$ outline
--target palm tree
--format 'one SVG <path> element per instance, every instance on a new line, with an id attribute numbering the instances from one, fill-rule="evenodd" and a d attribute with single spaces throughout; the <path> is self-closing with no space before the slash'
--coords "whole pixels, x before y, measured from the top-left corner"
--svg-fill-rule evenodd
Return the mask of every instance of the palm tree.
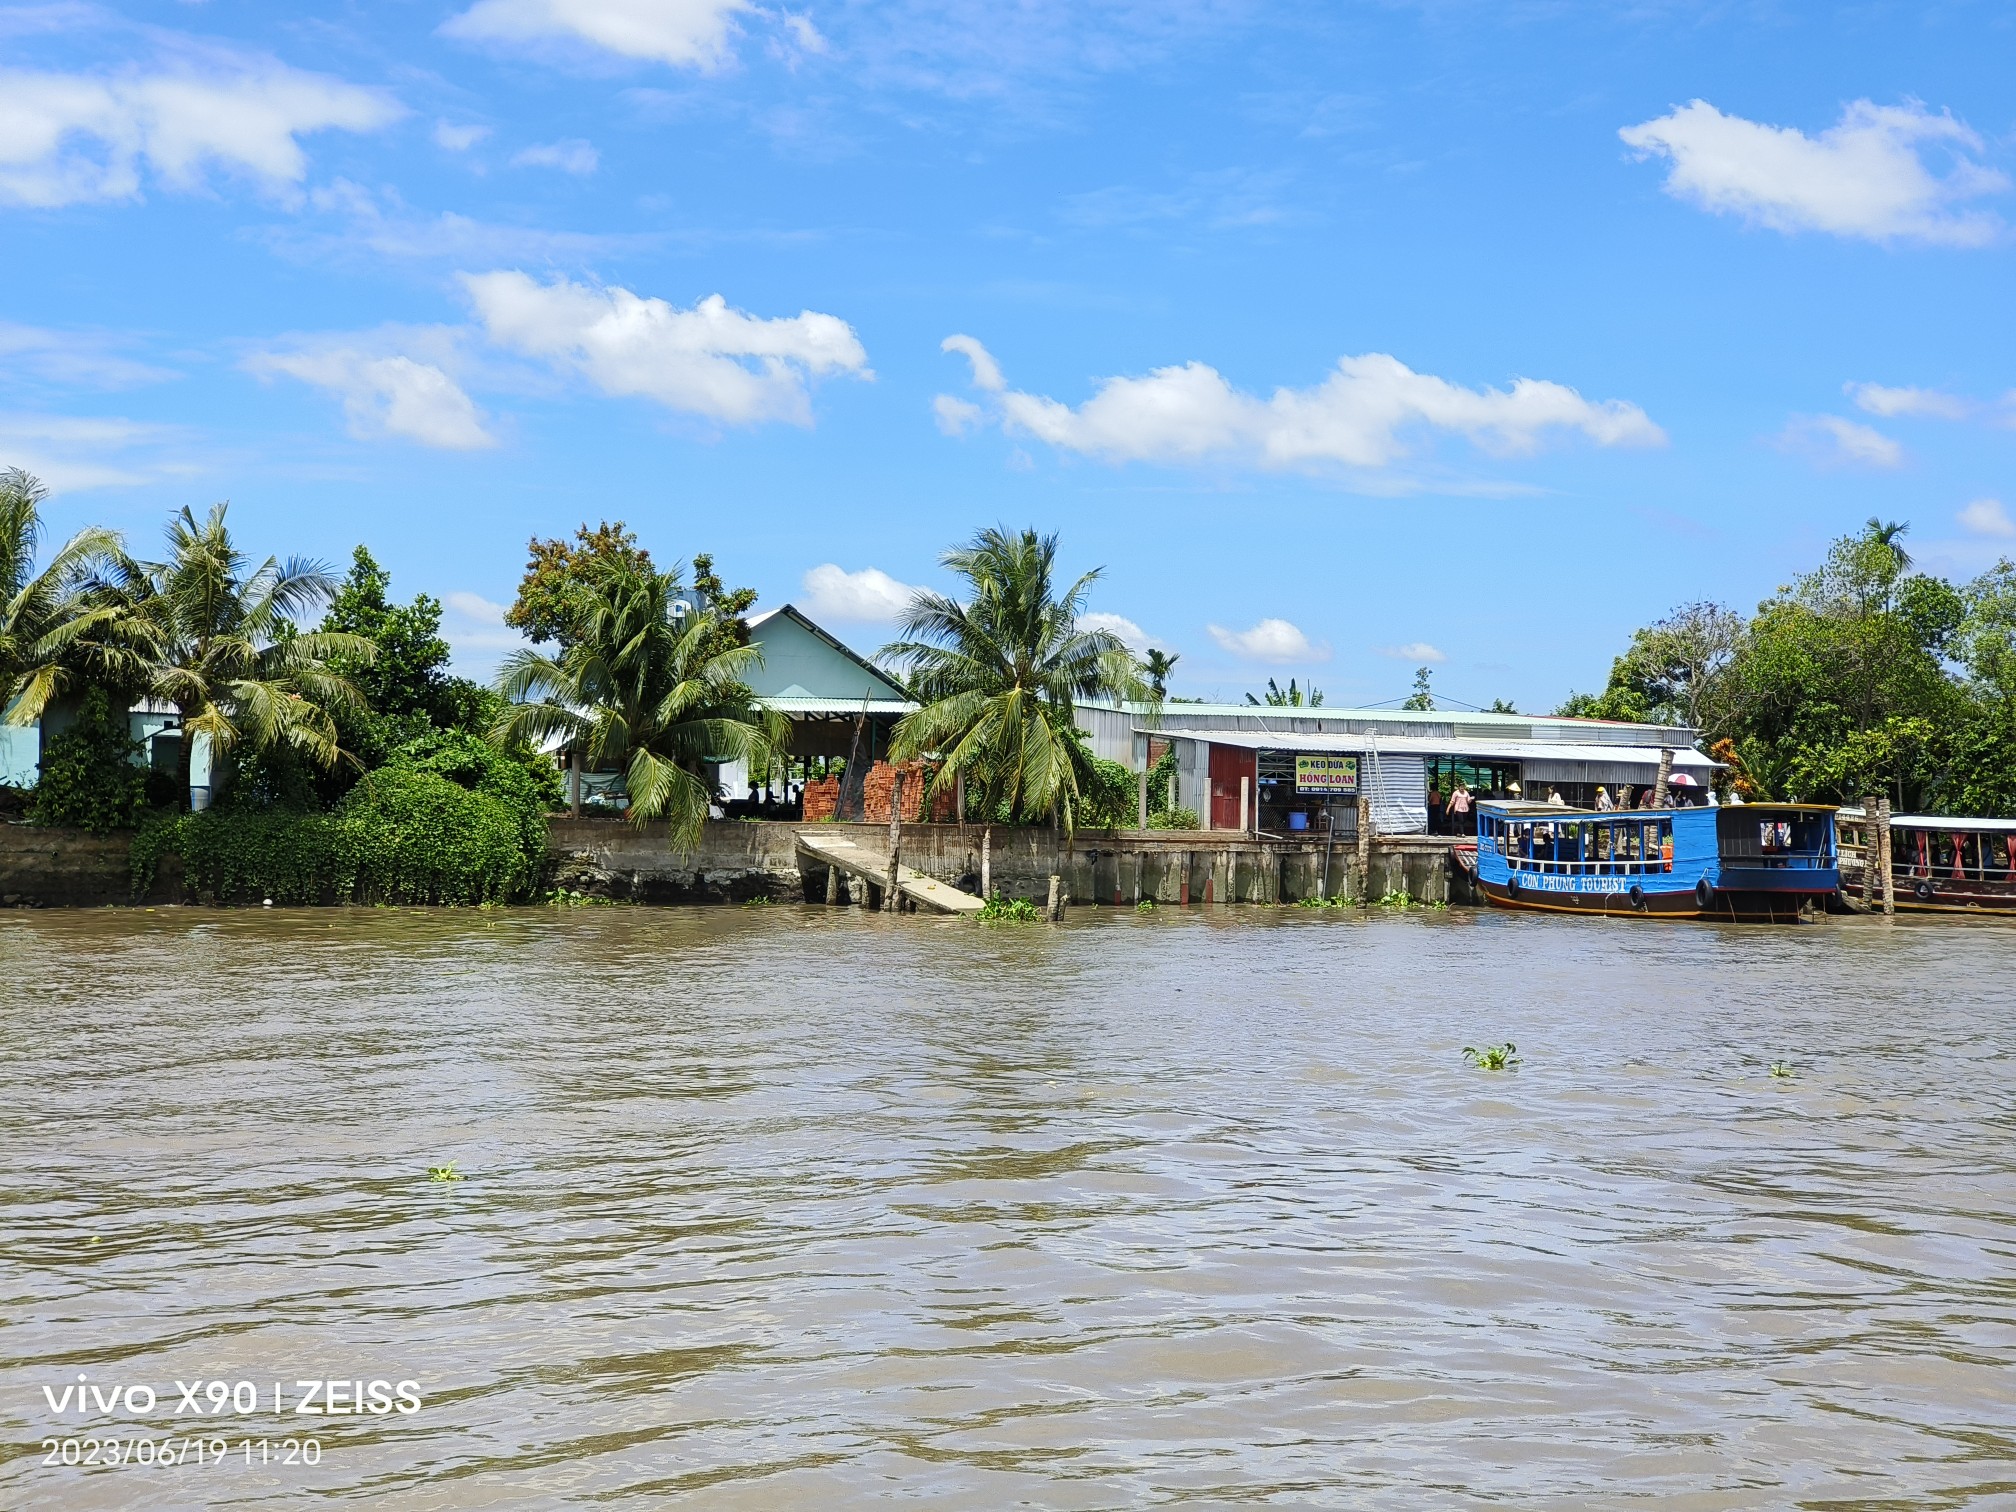
<path id="1" fill-rule="evenodd" d="M 92 560 L 119 553 L 118 536 L 103 529 L 85 529 L 74 536 L 37 572 L 33 566 L 41 535 L 40 505 L 48 493 L 39 480 L 19 468 L 0 470 L 0 712 L 10 724 L 29 725 L 40 719 L 50 702 L 66 691 L 76 670 L 89 670 L 94 659 L 91 635 L 117 615 L 114 607 L 92 603 L 79 588 Z"/>
<path id="2" fill-rule="evenodd" d="M 331 707 L 362 708 L 357 688 L 327 666 L 332 656 L 370 663 L 377 649 L 366 637 L 336 632 L 299 632 L 294 619 L 331 598 L 338 583 L 327 565 L 304 558 L 268 559 L 254 568 L 232 542 L 226 521 L 227 505 L 219 503 L 199 522 L 187 507 L 169 521 L 167 559 L 150 563 L 115 562 L 97 591 L 122 609 L 111 657 L 127 665 L 150 694 L 175 706 L 181 715 L 180 783 L 187 799 L 196 737 L 207 739 L 213 765 L 242 745 L 253 751 L 288 746 L 326 769 L 342 758 Z"/>
<path id="3" fill-rule="evenodd" d="M 1305 694 L 1292 677 L 1287 690 L 1280 689 L 1274 679 L 1270 676 L 1264 698 L 1250 693 L 1245 695 L 1247 704 L 1257 706 L 1294 707 L 1319 706 L 1324 703 L 1324 694 L 1312 684 Z"/>
<path id="4" fill-rule="evenodd" d="M 661 572 L 643 560 L 590 563 L 585 569 L 571 628 L 557 656 L 526 648 L 507 657 L 496 684 L 509 702 L 492 731 L 498 741 L 541 744 L 560 736 L 591 765 L 620 764 L 624 771 L 632 821 L 668 820 L 674 845 L 688 852 L 698 845 L 714 790 L 702 771 L 707 764 L 741 759 L 751 771 L 766 769 L 788 740 L 788 724 L 751 694 L 742 679 L 762 659 L 756 647 L 727 645 L 719 617 L 709 612 L 674 616 L 682 588 L 677 572 Z"/>
<path id="5" fill-rule="evenodd" d="M 906 638 L 883 648 L 882 659 L 904 670 L 921 708 L 897 723 L 889 750 L 893 760 L 943 755 L 932 786 L 955 783 L 962 773 L 976 777 L 988 813 L 1003 805 L 1017 818 L 1055 817 L 1072 828 L 1091 756 L 1075 724 L 1075 705 L 1088 699 L 1161 703 L 1122 642 L 1108 631 L 1082 631 L 1078 623 L 1098 569 L 1085 573 L 1060 594 L 1053 585 L 1057 537 L 996 528 L 979 531 L 969 546 L 946 552 L 941 562 L 970 586 L 966 604 L 932 591 L 914 595 L 899 626 Z"/>
<path id="6" fill-rule="evenodd" d="M 1900 543 L 1900 539 L 1910 529 L 1909 522 L 1885 522 L 1873 515 L 1866 522 L 1865 539 L 1872 545 L 1887 549 L 1898 573 L 1902 573 L 1911 567 L 1913 559 Z"/>
<path id="7" fill-rule="evenodd" d="M 1158 698 L 1166 696 L 1167 682 L 1181 656 L 1151 648 L 1145 653 L 1144 669 L 1154 693 Z"/>

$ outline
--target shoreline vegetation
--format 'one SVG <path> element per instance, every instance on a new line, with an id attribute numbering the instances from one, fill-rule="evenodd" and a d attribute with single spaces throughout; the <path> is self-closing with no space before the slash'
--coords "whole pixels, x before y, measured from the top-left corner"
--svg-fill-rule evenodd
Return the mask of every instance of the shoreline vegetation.
<path id="1" fill-rule="evenodd" d="M 479 904 L 537 901 L 547 895 L 547 817 L 569 808 L 566 766 L 611 775 L 637 823 L 663 822 L 675 850 L 697 846 L 724 760 L 763 773 L 790 759 L 788 723 L 749 688 L 751 589 L 728 587 L 705 552 L 665 569 L 621 521 L 533 542 L 507 622 L 529 638 L 488 687 L 451 674 L 435 598 L 394 601 L 385 569 L 359 544 L 346 575 L 305 557 L 250 559 L 232 537 L 225 505 L 172 517 L 160 560 L 134 558 L 117 532 L 89 527 L 42 556 L 41 484 L 17 469 L 0 472 L 0 705 L 10 726 L 45 725 L 37 783 L 0 792 L 0 814 L 35 825 L 130 835 L 135 895 L 175 856 L 190 894 L 217 902 Z M 1742 798 L 1851 803 L 1880 792 L 1901 810 L 2016 816 L 2016 568 L 2007 560 L 1960 586 L 1916 569 L 1902 542 L 1907 527 L 1874 520 L 1746 617 L 1718 604 L 1691 604 L 1635 633 L 1598 694 L 1570 694 L 1558 714 L 1688 726 L 1726 766 L 1717 782 Z M 1135 772 L 1094 756 L 1073 710 L 1083 700 L 1162 704 L 1178 657 L 1157 649 L 1140 656 L 1084 620 L 1098 568 L 1062 581 L 1057 536 L 995 528 L 944 554 L 962 596 L 918 593 L 875 662 L 918 706 L 895 725 L 891 758 L 924 763 L 929 796 L 983 825 L 1131 829 L 1138 799 Z M 171 763 L 133 741 L 124 711 L 143 705 L 172 715 Z M 1195 815 L 1168 809 L 1173 756 L 1150 770 L 1150 810 L 1158 827 L 1194 828 Z M 1314 707 L 1323 694 L 1291 682 L 1248 701 Z M 1435 707 L 1426 668 L 1408 706 Z"/>

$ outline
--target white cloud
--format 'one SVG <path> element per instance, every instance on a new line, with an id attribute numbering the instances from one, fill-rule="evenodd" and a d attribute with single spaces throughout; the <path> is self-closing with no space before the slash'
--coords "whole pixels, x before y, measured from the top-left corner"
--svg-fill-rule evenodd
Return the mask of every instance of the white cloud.
<path id="1" fill-rule="evenodd" d="M 571 139 L 526 148 L 514 155 L 510 162 L 515 166 L 547 167 L 578 176 L 592 175 L 599 166 L 599 153 L 586 141 Z"/>
<path id="2" fill-rule="evenodd" d="M 1786 449 L 1802 453 L 1822 464 L 1851 464 L 1886 469 L 1899 467 L 1904 459 L 1903 448 L 1898 442 L 1868 426 L 1832 415 L 1794 417 L 1779 437 L 1779 444 Z"/>
<path id="3" fill-rule="evenodd" d="M 118 389 L 154 383 L 177 377 L 175 373 L 118 354 L 119 338 L 100 333 L 64 331 L 0 322 L 0 379 L 29 376 L 57 384 L 104 389 Z"/>
<path id="4" fill-rule="evenodd" d="M 530 644 L 520 633 L 504 624 L 505 606 L 468 590 L 454 590 L 441 595 L 444 610 L 441 632 L 453 651 L 453 665 L 461 674 L 489 678 L 505 654 Z"/>
<path id="5" fill-rule="evenodd" d="M 1862 411 L 1886 418 L 1905 417 L 1933 418 L 1958 420 L 1968 418 L 1978 407 L 1972 401 L 1936 390 L 1912 387 L 1891 387 L 1870 383 L 1848 383 L 1843 390 Z"/>
<path id="6" fill-rule="evenodd" d="M 173 428 L 118 418 L 60 416 L 35 413 L 0 413 L 0 466 L 18 466 L 39 477 L 55 494 L 104 487 L 130 486 L 193 473 L 195 468 L 174 460 L 166 449 L 182 435 Z"/>
<path id="7" fill-rule="evenodd" d="M 709 70 L 725 60 L 736 14 L 750 8 L 748 0 L 479 0 L 467 10 L 453 17 L 440 28 L 444 34 L 469 40 L 533 47 L 556 40 L 579 44 L 624 58 Z"/>
<path id="8" fill-rule="evenodd" d="M 217 56 L 155 69 L 98 75 L 0 71 L 0 201 L 45 208 L 85 202 L 133 199 L 141 195 L 143 163 L 158 183 L 179 191 L 197 190 L 212 167 L 244 175 L 270 191 L 287 189 L 304 179 L 308 164 L 297 137 L 320 130 L 375 131 L 399 117 L 404 110 L 383 93 L 287 67 L 274 59 Z"/>
<path id="9" fill-rule="evenodd" d="M 918 590 L 871 566 L 851 573 L 830 562 L 810 569 L 802 576 L 803 608 L 814 619 L 867 623 L 886 623 L 898 620 Z"/>
<path id="10" fill-rule="evenodd" d="M 1151 644 L 1151 637 L 1136 623 L 1120 615 L 1106 612 L 1092 612 L 1080 616 L 1077 621 L 1078 628 L 1085 632 L 1103 631 L 1112 634 L 1135 653 L 1145 652 Z"/>
<path id="11" fill-rule="evenodd" d="M 341 398 L 351 434 L 363 440 L 394 436 L 437 449 L 474 450 L 496 445 L 482 414 L 466 392 L 441 366 L 372 344 L 316 344 L 299 350 L 259 352 L 245 361 L 246 369 L 263 378 L 286 375 L 334 394 Z"/>
<path id="12" fill-rule="evenodd" d="M 1375 653 L 1381 656 L 1414 664 L 1442 664 L 1448 659 L 1445 653 L 1431 644 L 1424 642 L 1414 642 L 1396 646 L 1375 648 Z"/>
<path id="13" fill-rule="evenodd" d="M 1984 497 L 1970 502 L 1958 512 L 1957 519 L 1964 528 L 1975 535 L 2003 538 L 2016 537 L 2016 525 L 2001 502 L 1993 497 Z"/>
<path id="14" fill-rule="evenodd" d="M 1324 382 L 1308 389 L 1278 388 L 1266 399 L 1234 389 L 1218 371 L 1198 361 L 1154 370 L 1145 377 L 1107 378 L 1092 397 L 1076 409 L 1051 398 L 1006 389 L 997 364 L 973 337 L 954 336 L 942 344 L 972 361 L 976 388 L 994 394 L 1003 428 L 1033 436 L 1058 448 L 1117 462 L 1198 463 L 1227 459 L 1273 469 L 1329 464 L 1368 469 L 1386 467 L 1410 454 L 1406 432 L 1416 427 L 1462 434 L 1486 452 L 1502 455 L 1532 452 L 1550 430 L 1578 431 L 1600 445 L 1662 445 L 1665 435 L 1637 405 L 1616 401 L 1592 402 L 1560 384 L 1521 378 L 1506 389 L 1474 390 L 1414 371 L 1387 354 L 1344 357 Z"/>
<path id="15" fill-rule="evenodd" d="M 1665 184 L 1667 192 L 1711 212 L 1737 214 L 1780 232 L 1813 230 L 1880 241 L 1907 240 L 1954 246 L 1979 246 L 1995 238 L 2002 223 L 1988 212 L 1960 208 L 1966 201 L 2008 189 L 2009 179 L 1966 156 L 1983 148 L 1979 136 L 1947 113 L 1931 114 L 1915 103 L 1885 108 L 1863 99 L 1846 106 L 1839 122 L 1813 139 L 1794 128 L 1776 127 L 1731 116 L 1698 99 L 1658 119 L 1620 130 L 1621 139 L 1642 154 L 1664 156 L 1672 165 Z M 1951 160 L 1943 177 L 1931 171 L 1921 154 L 1921 146 L 1943 148 Z"/>
<path id="16" fill-rule="evenodd" d="M 1329 646 L 1312 643 L 1302 630 L 1282 618 L 1264 618 L 1247 631 L 1233 631 L 1215 624 L 1206 625 L 1208 633 L 1222 649 L 1245 660 L 1272 665 L 1296 665 L 1327 661 L 1331 654 Z"/>
<path id="17" fill-rule="evenodd" d="M 491 134 L 490 128 L 481 125 L 467 124 L 456 125 L 444 120 L 437 122 L 431 135 L 436 144 L 448 151 L 461 152 L 472 148 Z"/>
<path id="18" fill-rule="evenodd" d="M 851 326 L 834 316 L 807 311 L 788 318 L 760 318 L 728 307 L 720 295 L 709 296 L 688 310 L 620 288 L 591 287 L 560 278 L 542 285 L 520 271 L 462 274 L 462 281 L 492 342 L 584 376 L 605 394 L 645 396 L 670 409 L 739 425 L 775 419 L 810 425 L 809 379 L 836 372 L 871 378 L 863 348 Z"/>
<path id="19" fill-rule="evenodd" d="M 937 425 L 941 432 L 949 436 L 962 436 L 984 421 L 985 415 L 979 406 L 953 396 L 941 394 L 934 397 L 932 406 Z"/>
<path id="20" fill-rule="evenodd" d="M 941 343 L 941 351 L 961 353 L 968 358 L 971 368 L 973 386 L 985 392 L 997 393 L 1005 389 L 1005 379 L 997 362 L 976 338 L 961 334 L 947 336 Z"/>

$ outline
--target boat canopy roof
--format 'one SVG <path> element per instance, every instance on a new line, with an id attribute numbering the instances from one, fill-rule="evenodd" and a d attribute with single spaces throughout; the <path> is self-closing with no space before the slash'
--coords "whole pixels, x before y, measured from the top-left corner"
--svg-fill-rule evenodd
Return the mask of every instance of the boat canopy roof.
<path id="1" fill-rule="evenodd" d="M 1945 832 L 1998 833 L 2016 832 L 2016 819 L 1987 818 L 1951 816 L 1892 814 L 1890 821 L 1891 827 Z M 1858 820 L 1868 817 L 1863 807 L 1841 808 L 1840 815 L 1844 818 Z"/>
<path id="2" fill-rule="evenodd" d="M 1477 807 L 1480 812 L 1489 812 L 1514 820 L 1591 822 L 1596 821 L 1634 821 L 1680 813 L 1709 811 L 1765 815 L 1776 813 L 1847 813 L 1830 805 L 1779 803 L 1761 803 L 1713 805 L 1693 805 L 1679 809 L 1620 809 L 1604 810 L 1582 809 L 1531 801 L 1492 800 L 1479 800 Z M 2015 828 L 2016 821 L 1989 821 Z"/>

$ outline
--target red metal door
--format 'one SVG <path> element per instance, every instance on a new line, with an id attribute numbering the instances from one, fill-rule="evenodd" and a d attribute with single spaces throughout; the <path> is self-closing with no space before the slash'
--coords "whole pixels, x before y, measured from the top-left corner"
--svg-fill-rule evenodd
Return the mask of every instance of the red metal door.
<path id="1" fill-rule="evenodd" d="M 1257 791 L 1257 753 L 1250 749 L 1213 743 L 1210 748 L 1209 769 L 1211 795 L 1208 823 L 1211 828 L 1233 830 L 1240 828 L 1240 807 L 1241 779 L 1245 779 L 1249 807 Z"/>

